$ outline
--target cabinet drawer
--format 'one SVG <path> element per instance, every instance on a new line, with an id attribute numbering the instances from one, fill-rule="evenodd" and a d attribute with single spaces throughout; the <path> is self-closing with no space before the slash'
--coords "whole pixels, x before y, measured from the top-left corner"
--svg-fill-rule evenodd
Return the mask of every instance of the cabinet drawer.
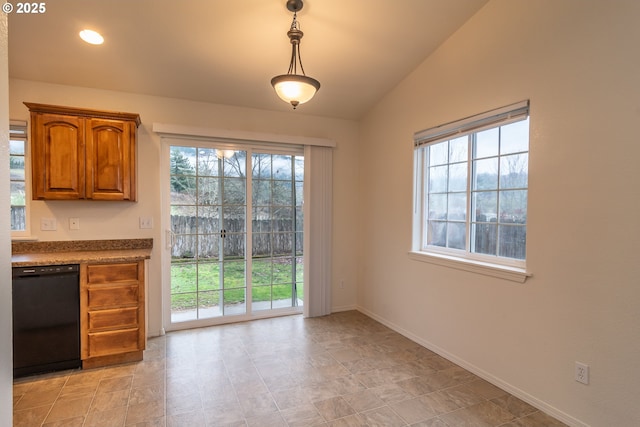
<path id="1" fill-rule="evenodd" d="M 90 357 L 102 356 L 140 350 L 139 335 L 139 329 L 137 328 L 123 330 L 89 333 L 88 342 L 89 346 L 88 355 Z"/>
<path id="2" fill-rule="evenodd" d="M 93 311 L 89 311 L 89 330 L 93 331 L 97 329 L 137 327 L 138 325 L 138 307 L 130 307 L 128 308 L 122 308 L 105 310 Z"/>
<path id="3" fill-rule="evenodd" d="M 87 302 L 89 310 L 100 308 L 117 307 L 131 305 L 138 305 L 139 295 L 139 284 L 130 284 L 132 285 L 108 286 L 93 286 L 88 288 L 88 300 Z"/>
<path id="4" fill-rule="evenodd" d="M 127 263 L 125 264 L 121 264 L 87 265 L 87 282 L 90 284 L 98 284 L 119 282 L 128 281 L 137 281 L 139 276 L 139 263 Z"/>

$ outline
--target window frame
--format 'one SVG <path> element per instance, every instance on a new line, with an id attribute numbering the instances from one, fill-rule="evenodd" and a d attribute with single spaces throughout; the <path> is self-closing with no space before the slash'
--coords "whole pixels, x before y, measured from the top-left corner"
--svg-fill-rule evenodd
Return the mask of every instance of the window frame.
<path id="1" fill-rule="evenodd" d="M 26 121 L 16 120 L 10 120 L 10 141 L 22 140 L 24 144 L 24 177 L 25 199 L 25 226 L 24 230 L 11 230 L 11 236 L 12 240 L 26 240 L 31 239 L 30 218 L 30 212 L 31 208 L 30 204 L 31 198 L 31 179 L 30 156 L 29 131 L 28 123 Z M 9 182 L 13 182 L 11 178 Z"/>
<path id="2" fill-rule="evenodd" d="M 473 163 L 474 157 L 471 152 L 475 141 L 475 133 L 529 119 L 529 101 L 527 100 L 418 132 L 414 133 L 414 196 L 412 248 L 408 256 L 414 260 L 431 263 L 443 266 L 500 278 L 522 283 L 532 274 L 526 271 L 526 247 L 525 251 L 525 259 L 519 259 L 471 252 L 473 234 L 470 228 L 475 219 L 470 214 L 472 194 L 479 189 L 473 188 L 472 181 Z M 426 216 L 429 193 L 426 180 L 428 175 L 427 154 L 427 147 L 440 143 L 467 136 L 469 151 L 466 159 L 467 167 L 465 231 L 465 249 L 456 249 L 426 244 L 426 228 L 430 219 Z M 498 153 L 497 160 L 502 157 Z"/>

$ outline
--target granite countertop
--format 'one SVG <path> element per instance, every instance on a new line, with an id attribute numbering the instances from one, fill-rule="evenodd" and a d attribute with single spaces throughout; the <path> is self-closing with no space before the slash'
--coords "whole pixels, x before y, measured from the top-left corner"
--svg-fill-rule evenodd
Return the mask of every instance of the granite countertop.
<path id="1" fill-rule="evenodd" d="M 12 242 L 12 267 L 46 265 L 55 265 L 76 264 L 88 262 L 125 262 L 149 259 L 153 245 L 153 239 L 125 239 L 121 240 L 92 240 L 70 241 L 30 242 Z"/>

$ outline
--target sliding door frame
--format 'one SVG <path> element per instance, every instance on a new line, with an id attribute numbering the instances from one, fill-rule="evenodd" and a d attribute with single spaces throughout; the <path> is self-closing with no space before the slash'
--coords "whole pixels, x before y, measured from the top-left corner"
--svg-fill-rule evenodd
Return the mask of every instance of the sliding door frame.
<path id="1" fill-rule="evenodd" d="M 336 147 L 335 141 L 329 139 L 257 132 L 229 130 L 154 123 L 153 131 L 161 137 L 161 198 L 162 204 L 161 273 L 163 331 L 173 330 L 300 313 L 300 307 L 254 312 L 250 309 L 251 301 L 247 301 L 247 312 L 244 316 L 220 317 L 198 321 L 172 324 L 169 291 L 170 281 L 171 253 L 170 195 L 168 190 L 170 181 L 170 145 L 197 145 L 201 144 L 222 149 L 235 149 L 247 151 L 247 158 L 254 152 L 271 152 L 275 154 L 299 154 L 304 156 L 304 202 L 303 206 L 304 232 L 303 314 L 307 317 L 331 314 L 331 302 L 332 264 L 331 260 L 332 230 L 332 149 Z M 247 272 L 251 271 L 251 256 L 247 256 Z M 247 242 L 246 253 L 251 254 L 251 242 Z M 250 184 L 247 184 L 247 194 L 250 198 Z M 251 223 L 251 217 L 247 214 L 247 221 Z M 250 279 L 247 287 L 251 286 Z"/>

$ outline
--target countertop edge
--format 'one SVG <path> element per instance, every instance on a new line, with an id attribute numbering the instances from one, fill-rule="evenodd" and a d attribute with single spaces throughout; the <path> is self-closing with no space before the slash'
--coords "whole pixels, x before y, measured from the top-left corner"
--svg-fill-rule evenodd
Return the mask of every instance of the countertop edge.
<path id="1" fill-rule="evenodd" d="M 107 251 L 122 250 L 149 249 L 153 248 L 153 238 L 142 238 L 140 239 L 82 240 L 56 241 L 16 241 L 12 242 L 12 254 L 23 254 L 60 253 L 92 251 Z"/>
<path id="2" fill-rule="evenodd" d="M 90 263 L 105 263 L 130 262 L 143 260 L 151 258 L 151 249 L 122 249 L 118 250 L 77 251 L 63 252 L 41 253 L 24 253 L 12 255 L 12 267 L 18 267 L 48 265 L 60 265 Z"/>

